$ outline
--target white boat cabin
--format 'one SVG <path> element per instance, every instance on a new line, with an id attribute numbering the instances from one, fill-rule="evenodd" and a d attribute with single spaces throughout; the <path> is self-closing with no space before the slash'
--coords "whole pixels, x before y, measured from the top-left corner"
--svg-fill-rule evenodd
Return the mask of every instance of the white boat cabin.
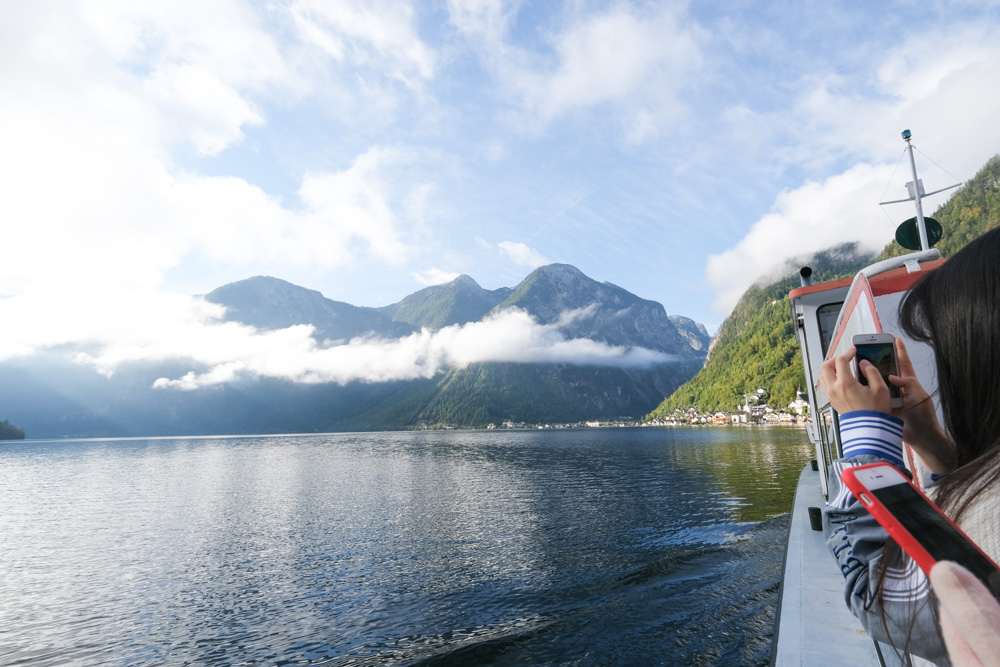
<path id="1" fill-rule="evenodd" d="M 890 333 L 903 339 L 921 383 L 933 397 L 937 383 L 932 350 L 927 344 L 911 340 L 899 329 L 897 312 L 904 295 L 921 277 L 944 262 L 935 249 L 884 261 L 865 268 L 853 278 L 808 285 L 792 290 L 789 295 L 796 335 L 801 348 L 809 394 L 809 410 L 813 418 L 808 430 L 810 439 L 816 447 L 816 458 L 820 468 L 823 493 L 827 495 L 827 468 L 832 460 L 842 455 L 837 415 L 818 382 L 820 366 L 827 359 L 844 354 L 856 334 Z M 916 469 L 917 462 L 908 450 L 907 464 L 914 473 L 924 475 Z"/>
<path id="2" fill-rule="evenodd" d="M 812 420 L 807 432 L 816 449 L 816 471 L 807 466 L 799 480 L 791 520 L 771 662 L 776 667 L 824 664 L 898 666 L 931 664 L 914 656 L 897 654 L 891 647 L 872 640 L 844 602 L 844 581 L 818 527 L 813 522 L 828 499 L 828 469 L 833 460 L 842 456 L 838 416 L 818 383 L 820 365 L 831 357 L 844 354 L 856 334 L 889 333 L 903 338 L 921 384 L 933 395 L 938 384 L 931 347 L 914 341 L 899 330 L 897 312 L 904 295 L 920 278 L 944 263 L 935 249 L 877 263 L 858 273 L 855 277 L 818 284 L 808 284 L 789 292 L 790 304 L 797 337 L 803 357 Z M 919 478 L 925 477 L 907 446 L 907 464 Z"/>

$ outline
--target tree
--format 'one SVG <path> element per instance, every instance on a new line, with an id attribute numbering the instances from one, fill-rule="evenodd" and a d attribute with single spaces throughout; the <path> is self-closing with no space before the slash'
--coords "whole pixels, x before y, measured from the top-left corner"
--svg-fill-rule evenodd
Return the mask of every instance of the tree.
<path id="1" fill-rule="evenodd" d="M 0 423 L 0 440 L 17 440 L 26 438 L 24 430 L 11 424 L 6 420 Z"/>

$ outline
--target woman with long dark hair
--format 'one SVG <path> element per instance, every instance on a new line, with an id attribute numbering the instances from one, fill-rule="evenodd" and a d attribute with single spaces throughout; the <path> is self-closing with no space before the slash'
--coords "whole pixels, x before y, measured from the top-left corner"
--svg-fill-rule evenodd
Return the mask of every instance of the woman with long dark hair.
<path id="1" fill-rule="evenodd" d="M 948 662 L 937 624 L 928 580 L 840 482 L 840 472 L 847 467 L 888 460 L 903 469 L 902 440 L 912 447 L 932 476 L 928 494 L 994 561 L 1000 561 L 1000 229 L 995 229 L 972 242 L 936 270 L 927 274 L 906 295 L 899 309 L 900 328 L 913 340 L 929 343 L 934 352 L 944 428 L 938 422 L 932 400 L 917 380 L 904 344 L 895 339 L 900 375 L 888 379 L 903 390 L 903 407 L 891 410 L 888 388 L 875 366 L 863 361 L 861 365 L 869 384 L 863 387 L 849 371 L 855 348 L 822 364 L 819 380 L 839 416 L 845 458 L 835 461 L 831 473 L 831 501 L 824 518 L 827 541 L 845 577 L 847 602 L 874 638 L 943 665 Z"/>

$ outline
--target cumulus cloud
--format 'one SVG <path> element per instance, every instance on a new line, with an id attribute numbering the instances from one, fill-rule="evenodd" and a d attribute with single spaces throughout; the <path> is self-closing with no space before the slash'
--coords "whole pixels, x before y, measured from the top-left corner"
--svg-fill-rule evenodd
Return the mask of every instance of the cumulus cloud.
<path id="1" fill-rule="evenodd" d="M 706 272 L 708 281 L 718 293 L 714 305 L 719 312 L 729 312 L 747 287 L 764 277 L 771 278 L 770 272 L 781 268 L 786 259 L 858 239 L 866 250 L 881 249 L 892 236 L 894 225 L 875 205 L 892 173 L 891 166 L 858 165 L 844 173 L 819 182 L 809 183 L 794 190 L 782 192 L 769 213 L 753 224 L 747 235 L 731 248 L 709 257 Z"/>
<path id="2" fill-rule="evenodd" d="M 0 295 L 67 282 L 89 282 L 97 292 L 118 286 L 145 288 L 162 284 L 170 271 L 187 261 L 259 271 L 284 263 L 322 271 L 365 259 L 399 264 L 408 257 L 410 216 L 422 206 L 431 188 L 424 180 L 407 176 L 416 155 L 394 147 L 374 145 L 354 155 L 341 155 L 336 167 L 292 175 L 301 179 L 297 201 L 288 201 L 243 177 L 198 173 L 187 156 L 217 157 L 244 142 L 246 132 L 268 121 L 264 108 L 278 97 L 291 100 L 308 93 L 312 84 L 290 45 L 246 3 L 224 0 L 209 7 L 189 0 L 175 3 L 66 3 L 57 7 L 38 3 L 8 16 L 0 42 L 0 83 L 7 92 L 0 103 L 0 142 L 4 147 L 0 176 L 5 185 L 0 217 L 11 222 L 4 244 L 14 250 L 0 266 Z M 359 17 L 364 19 L 343 42 L 353 58 L 364 59 L 364 53 L 384 50 L 387 58 L 404 58 L 411 64 L 397 66 L 401 77 L 419 78 L 432 74 L 432 57 L 421 49 L 402 14 L 377 26 L 367 11 L 337 4 L 346 13 L 334 15 L 304 3 L 295 10 L 331 31 Z"/>
<path id="3" fill-rule="evenodd" d="M 500 250 L 517 264 L 523 266 L 533 269 L 545 265 L 552 263 L 536 250 L 523 243 L 505 241 L 498 244 Z"/>

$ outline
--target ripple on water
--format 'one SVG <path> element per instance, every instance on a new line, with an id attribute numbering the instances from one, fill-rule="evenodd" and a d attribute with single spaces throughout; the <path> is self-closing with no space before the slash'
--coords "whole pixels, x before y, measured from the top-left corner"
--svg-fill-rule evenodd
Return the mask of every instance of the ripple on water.
<path id="1" fill-rule="evenodd" d="M 0 448 L 0 491 L 6 508 L 0 515 L 0 664 L 62 665 L 149 664 L 241 664 L 419 665 L 456 664 L 754 664 L 766 659 L 785 527 L 779 515 L 787 510 L 799 471 L 809 455 L 802 431 L 767 429 L 617 429 L 537 433 L 391 433 L 299 437 L 27 443 Z"/>

